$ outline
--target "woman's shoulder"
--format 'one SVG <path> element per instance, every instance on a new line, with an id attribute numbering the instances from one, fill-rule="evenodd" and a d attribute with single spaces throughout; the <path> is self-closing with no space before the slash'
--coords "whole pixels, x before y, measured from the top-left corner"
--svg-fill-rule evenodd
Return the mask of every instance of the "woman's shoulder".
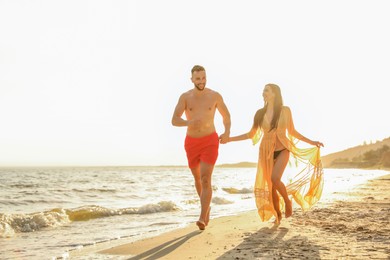
<path id="1" fill-rule="evenodd" d="M 261 115 L 263 112 L 264 114 L 265 108 L 261 108 L 257 110 L 255 114 L 257 117 L 257 115 Z"/>
<path id="2" fill-rule="evenodd" d="M 290 107 L 286 106 L 283 106 L 281 112 L 284 116 L 285 117 L 289 118 L 290 117 L 292 116 L 292 111 L 291 113 Z"/>

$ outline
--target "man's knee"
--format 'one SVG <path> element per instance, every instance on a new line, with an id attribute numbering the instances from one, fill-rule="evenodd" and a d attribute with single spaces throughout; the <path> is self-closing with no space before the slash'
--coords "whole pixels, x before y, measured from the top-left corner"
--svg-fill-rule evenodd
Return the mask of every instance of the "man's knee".
<path id="1" fill-rule="evenodd" d="M 209 175 L 203 175 L 201 178 L 202 183 L 209 183 L 211 178 L 210 177 Z"/>
<path id="2" fill-rule="evenodd" d="M 202 175 L 201 180 L 202 186 L 210 186 L 211 184 L 211 176 L 209 175 Z"/>

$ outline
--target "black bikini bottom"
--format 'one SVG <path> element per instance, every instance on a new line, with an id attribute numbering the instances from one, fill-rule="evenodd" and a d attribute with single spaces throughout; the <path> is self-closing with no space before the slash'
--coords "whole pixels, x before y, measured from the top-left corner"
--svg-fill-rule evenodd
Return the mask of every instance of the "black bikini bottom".
<path id="1" fill-rule="evenodd" d="M 282 151 L 286 150 L 286 148 L 284 148 L 284 149 L 276 151 L 274 151 L 274 157 L 273 155 L 275 161 L 276 157 L 277 158 Z"/>

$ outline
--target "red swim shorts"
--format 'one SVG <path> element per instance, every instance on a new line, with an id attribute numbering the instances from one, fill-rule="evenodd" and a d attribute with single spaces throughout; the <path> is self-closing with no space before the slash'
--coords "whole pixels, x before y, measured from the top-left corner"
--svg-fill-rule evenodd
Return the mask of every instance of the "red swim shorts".
<path id="1" fill-rule="evenodd" d="M 211 134 L 203 137 L 197 138 L 191 137 L 187 135 L 185 139 L 185 148 L 187 156 L 189 168 L 192 169 L 198 166 L 201 161 L 210 164 L 214 165 L 216 163 L 218 156 L 219 138 L 216 132 Z"/>

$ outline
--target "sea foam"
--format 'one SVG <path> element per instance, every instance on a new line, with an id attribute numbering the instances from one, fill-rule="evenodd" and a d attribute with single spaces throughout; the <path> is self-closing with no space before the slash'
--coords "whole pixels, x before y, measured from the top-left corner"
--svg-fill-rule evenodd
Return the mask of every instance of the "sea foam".
<path id="1" fill-rule="evenodd" d="M 0 214 L 0 237 L 4 238 L 7 237 L 12 237 L 15 233 L 22 232 L 32 232 L 40 230 L 44 228 L 61 226 L 74 221 L 87 221 L 93 219 L 108 217 L 126 214 L 149 214 L 161 212 L 166 212 L 179 210 L 179 207 L 174 203 L 170 201 L 162 201 L 156 204 L 147 204 L 138 208 L 111 209 L 94 205 L 84 206 L 72 209 L 66 209 L 56 208 L 49 211 L 26 214 Z"/>

